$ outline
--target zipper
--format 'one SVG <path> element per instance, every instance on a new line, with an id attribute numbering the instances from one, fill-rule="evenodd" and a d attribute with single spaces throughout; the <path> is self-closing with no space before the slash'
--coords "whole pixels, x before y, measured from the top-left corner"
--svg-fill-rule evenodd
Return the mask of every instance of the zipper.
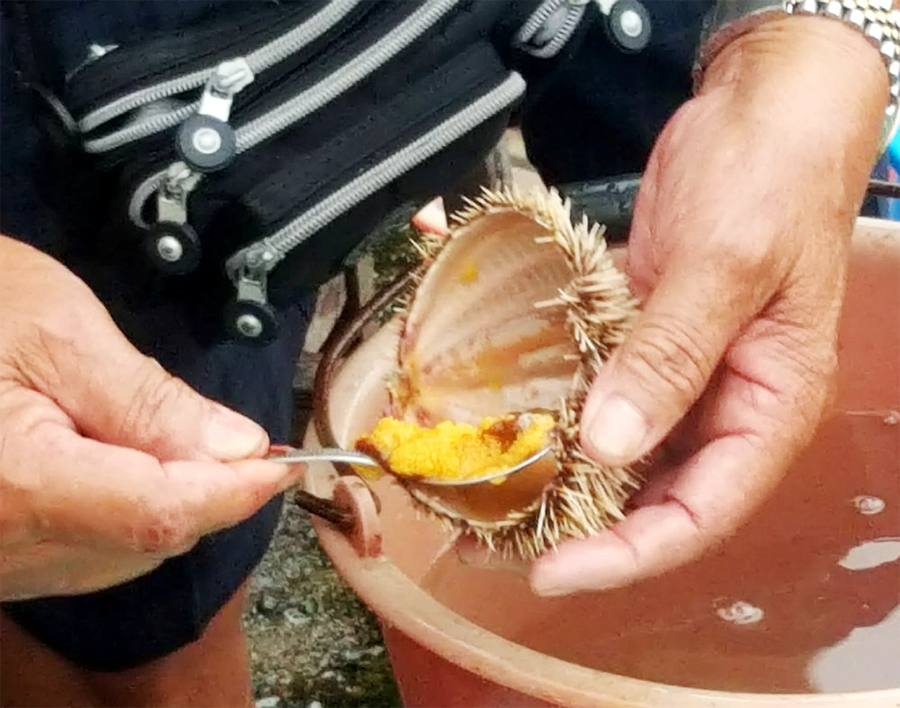
<path id="1" fill-rule="evenodd" d="M 314 16 L 263 46 L 247 54 L 244 58 L 254 74 L 268 69 L 304 48 L 329 31 L 346 17 L 363 0 L 333 0 Z M 217 69 L 217 65 L 192 72 L 121 97 L 89 113 L 78 122 L 81 133 L 87 133 L 115 118 L 148 104 L 201 87 Z M 198 106 L 198 101 L 174 110 L 154 116 L 125 127 L 100 138 L 84 141 L 84 147 L 87 152 L 94 153 L 105 152 L 156 133 L 178 124 L 193 114 Z"/>
<path id="2" fill-rule="evenodd" d="M 381 39 L 322 81 L 269 112 L 240 127 L 236 132 L 237 152 L 241 153 L 268 139 L 321 107 L 365 78 L 409 46 L 451 10 L 461 0 L 433 0 L 422 6 Z"/>
<path id="3" fill-rule="evenodd" d="M 236 150 L 238 154 L 250 149 L 289 127 L 320 108 L 367 77 L 414 42 L 462 0 L 430 0 L 401 22 L 395 28 L 329 76 L 270 111 L 240 127 L 235 132 Z M 132 222 L 140 226 L 146 226 L 142 217 L 145 202 L 163 182 L 167 170 L 162 170 L 147 178 L 134 192 L 128 211 Z M 195 110 L 196 103 L 190 109 Z"/>
<path id="4" fill-rule="evenodd" d="M 525 51 L 538 58 L 552 58 L 563 48 L 577 28 L 585 12 L 587 5 L 593 0 L 545 0 L 541 5 L 529 18 L 516 35 L 516 43 Z"/>
<path id="5" fill-rule="evenodd" d="M 504 81 L 455 114 L 349 182 L 269 236 L 253 243 L 232 255 L 226 263 L 226 272 L 233 283 L 240 302 L 243 294 L 252 292 L 254 300 L 261 298 L 263 303 L 267 301 L 266 286 L 267 277 L 286 256 L 326 225 L 478 126 L 515 103 L 524 94 L 526 86 L 524 79 L 513 71 Z"/>
<path id="6" fill-rule="evenodd" d="M 307 142 L 301 157 L 285 161 L 274 169 L 257 170 L 248 166 L 244 172 L 248 178 L 233 176 L 239 185 L 225 187 L 225 192 L 235 188 L 242 194 L 241 201 L 252 210 L 258 223 L 266 224 L 266 235 L 283 226 L 286 219 L 309 208 L 346 181 L 402 147 L 411 139 L 462 109 L 505 77 L 508 71 L 490 43 L 481 39 L 452 54 L 424 76 L 406 80 L 373 108 L 355 111 L 356 119 L 351 123 L 343 123 L 341 129 L 314 146 Z"/>

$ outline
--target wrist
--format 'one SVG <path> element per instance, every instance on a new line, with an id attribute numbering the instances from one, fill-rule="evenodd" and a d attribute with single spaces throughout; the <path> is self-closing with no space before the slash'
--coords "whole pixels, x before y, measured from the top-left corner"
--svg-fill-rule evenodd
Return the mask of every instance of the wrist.
<path id="1" fill-rule="evenodd" d="M 739 37 L 724 47 L 706 69 L 697 93 L 701 95 L 717 90 L 730 92 L 747 109 L 754 120 L 765 123 L 771 122 L 779 129 L 796 126 L 814 135 L 819 128 L 832 133 L 832 138 L 838 140 L 849 131 L 867 138 L 857 148 L 869 151 L 873 162 L 877 156 L 889 93 L 889 77 L 879 51 L 855 28 L 829 18 L 813 16 L 778 16 L 767 19 L 745 35 Z"/>
<path id="2" fill-rule="evenodd" d="M 837 71 L 840 75 L 857 76 L 856 82 L 877 96 L 883 109 L 887 101 L 889 81 L 888 73 L 878 49 L 856 29 L 846 24 L 826 17 L 813 16 L 770 15 L 750 32 L 735 39 L 721 49 L 705 70 L 698 90 L 702 92 L 710 88 L 743 80 L 805 69 Z"/>
<path id="3" fill-rule="evenodd" d="M 721 54 L 739 55 L 750 54 L 759 62 L 759 54 L 743 51 L 746 46 L 775 42 L 775 53 L 784 52 L 782 63 L 798 53 L 790 51 L 817 46 L 818 61 L 825 69 L 830 58 L 839 57 L 855 71 L 858 67 L 872 66 L 873 56 L 880 60 L 882 77 L 888 82 L 888 91 L 881 94 L 883 105 L 879 130 L 879 152 L 884 150 L 896 130 L 900 116 L 900 11 L 896 10 L 897 0 L 718 0 L 706 20 L 694 69 L 695 90 L 701 94 L 703 82 L 707 90 L 722 85 L 723 81 L 707 80 L 706 72 L 714 64 L 727 67 L 727 71 L 720 73 L 727 83 L 741 67 L 727 60 L 717 61 Z M 874 88 L 883 84 L 881 80 L 875 79 L 865 84 Z M 863 68 L 857 81 L 863 82 L 866 72 Z M 791 39 L 778 46 L 778 39 Z M 823 39 L 831 46 L 823 46 Z"/>

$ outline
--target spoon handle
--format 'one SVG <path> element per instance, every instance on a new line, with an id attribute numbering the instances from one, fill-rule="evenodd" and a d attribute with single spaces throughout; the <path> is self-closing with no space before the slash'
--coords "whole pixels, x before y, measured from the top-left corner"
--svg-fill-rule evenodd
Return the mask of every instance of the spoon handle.
<path id="1" fill-rule="evenodd" d="M 380 467 L 379 463 L 369 456 L 360 452 L 335 448 L 322 448 L 320 449 L 298 450 L 293 449 L 284 454 L 277 453 L 269 455 L 268 459 L 289 464 L 315 462 L 341 462 L 355 465 L 371 467 Z"/>
<path id="2" fill-rule="evenodd" d="M 288 464 L 326 461 L 347 463 L 364 466 L 379 466 L 375 460 L 362 453 L 338 448 L 308 449 L 304 450 L 282 445 L 273 445 L 267 459 Z M 294 491 L 293 499 L 301 508 L 334 524 L 347 532 L 355 527 L 356 521 L 351 511 L 340 506 L 333 500 L 319 497 L 301 488 Z"/>

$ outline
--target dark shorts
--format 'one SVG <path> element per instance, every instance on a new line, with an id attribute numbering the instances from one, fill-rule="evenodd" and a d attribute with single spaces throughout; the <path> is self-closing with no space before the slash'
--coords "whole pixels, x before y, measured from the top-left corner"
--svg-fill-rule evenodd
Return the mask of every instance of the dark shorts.
<path id="1" fill-rule="evenodd" d="M 188 554 L 168 560 L 155 571 L 127 583 L 87 595 L 12 602 L 2 605 L 8 616 L 55 651 L 81 667 L 101 671 L 122 670 L 169 653 L 198 638 L 215 613 L 228 601 L 264 555 L 277 523 L 282 502 L 279 496 L 246 522 L 202 539 Z M 293 368 L 312 308 L 304 304 L 282 314 L 282 338 L 263 350 L 236 344 L 222 344 L 205 350 L 192 341 L 176 307 L 161 308 L 141 318 L 144 327 L 142 349 L 203 394 L 248 415 L 265 427 L 274 443 L 292 441 L 292 392 Z"/>

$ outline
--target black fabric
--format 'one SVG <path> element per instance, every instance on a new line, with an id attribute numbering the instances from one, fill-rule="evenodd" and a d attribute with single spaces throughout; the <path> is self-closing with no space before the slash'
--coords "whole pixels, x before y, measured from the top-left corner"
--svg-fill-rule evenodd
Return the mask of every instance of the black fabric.
<path id="1" fill-rule="evenodd" d="M 586 37 L 574 48 L 572 59 L 559 66 L 552 80 L 543 84 L 540 91 L 530 91 L 520 113 L 521 126 L 530 159 L 538 168 L 544 180 L 551 184 L 561 184 L 642 172 L 656 137 L 668 119 L 691 95 L 690 71 L 699 40 L 703 16 L 713 6 L 713 0 L 642 0 L 651 17 L 652 27 L 649 45 L 639 54 L 624 54 L 611 46 L 601 21 L 585 23 Z"/>
<path id="2" fill-rule="evenodd" d="M 142 244 L 146 232 L 132 224 L 126 214 L 131 194 L 140 182 L 176 160 L 173 129 L 95 157 L 75 150 L 64 156 L 50 154 L 40 162 L 56 161 L 61 169 L 38 171 L 43 195 L 67 226 L 72 253 L 93 288 L 111 293 L 107 299 L 127 302 L 130 309 L 176 300 L 202 315 L 194 318 L 196 335 L 211 343 L 227 333 L 221 316 L 235 293 L 223 265 L 233 252 L 274 232 L 327 194 L 389 154 L 448 117 L 507 76 L 516 61 L 509 48 L 512 33 L 538 4 L 538 0 L 510 3 L 463 0 L 414 43 L 349 90 L 285 131 L 237 157 L 227 170 L 206 176 L 189 199 L 189 218 L 203 245 L 201 268 L 187 276 L 170 277 L 157 273 L 145 259 Z M 231 121 L 237 127 L 324 79 L 345 62 L 360 54 L 422 5 L 410 2 L 370 2 L 359 5 L 338 27 L 293 58 L 263 72 L 236 98 Z M 360 238 L 393 210 L 396 192 L 421 205 L 433 195 L 423 189 L 430 182 L 403 177 L 339 218 L 352 237 L 327 238 L 330 227 L 314 235 L 269 276 L 273 305 L 283 306 L 300 298 L 332 276 Z M 235 26 L 248 30 L 260 24 L 244 12 L 214 20 L 227 28 L 222 41 L 203 24 L 182 26 L 172 40 L 164 36 L 136 39 L 71 75 L 61 94 L 78 97 L 79 106 L 94 106 L 117 95 L 101 80 L 135 63 L 139 46 L 149 45 L 149 64 L 162 78 L 158 60 L 166 48 L 180 47 L 176 61 L 189 68 L 199 64 L 184 48 L 191 48 L 209 64 L 213 42 L 220 59 L 231 57 Z M 490 148 L 496 133 L 485 124 L 463 139 L 466 144 L 483 146 L 460 171 L 451 146 L 426 162 L 450 189 Z M 311 13 L 298 13 L 296 2 L 261 8 L 283 31 Z M 365 129 L 366 116 L 378 117 L 383 129 Z M 147 85 L 149 68 L 140 70 L 138 82 Z M 389 120 L 380 113 L 389 103 L 395 114 Z M 31 29 L 44 24 L 27 12 Z M 182 98 L 195 101 L 197 90 Z M 279 34 L 269 27 L 266 37 Z M 199 38 L 193 46 L 187 36 Z"/>
<path id="3" fill-rule="evenodd" d="M 279 305 L 282 337 L 265 349 L 211 342 L 207 332 L 218 320 L 214 304 L 228 295 L 219 262 L 207 265 L 209 278 L 188 284 L 158 278 L 142 270 L 137 235 L 110 207 L 140 172 L 171 154 L 171 134 L 150 141 L 128 160 L 127 151 L 95 161 L 42 139 L 38 107 L 17 81 L 11 54 L 9 0 L 0 0 L 2 68 L 0 131 L 0 228 L 53 254 L 87 280 L 133 343 L 202 392 L 255 418 L 277 442 L 290 438 L 292 365 L 308 318 L 312 287 L 337 269 L 345 256 L 386 215 L 453 188 L 489 152 L 511 117 L 504 111 L 316 233 L 314 245 L 279 265 L 269 293 Z M 272 179 L 279 188 L 267 196 L 239 183 L 249 174 L 238 168 L 199 199 L 198 218 L 208 242 L 235 244 L 286 218 L 290 201 L 282 187 L 294 180 L 305 185 L 297 206 L 325 191 L 330 181 L 319 163 L 328 145 L 345 172 L 362 169 L 396 144 L 391 137 L 366 149 L 348 136 L 384 106 L 392 105 L 402 117 L 395 139 L 417 135 L 466 98 L 450 94 L 431 101 L 430 72 L 444 66 L 473 71 L 473 84 L 485 89 L 502 80 L 503 70 L 516 69 L 528 79 L 529 93 L 519 113 L 532 158 L 550 184 L 641 170 L 655 132 L 688 94 L 688 67 L 706 0 L 649 2 L 654 21 L 652 46 L 645 55 L 625 56 L 611 49 L 593 3 L 569 47 L 553 62 L 531 58 L 514 49 L 509 40 L 535 6 L 536 0 L 467 0 L 421 44 L 391 63 L 376 77 L 274 144 L 252 181 Z M 144 577 L 100 593 L 4 604 L 4 610 L 42 641 L 77 664 L 97 670 L 117 670 L 161 656 L 191 641 L 245 578 L 269 543 L 280 504 L 277 500 L 248 522 L 203 540 L 197 548 Z M 313 10 L 319 3 L 148 0 L 124 2 L 48 0 L 25 4 L 43 82 L 64 94 L 67 90 L 80 111 L 92 103 L 91 83 L 111 93 L 116 83 L 101 72 L 89 80 L 89 67 L 78 69 L 90 44 L 119 44 L 124 49 L 149 39 L 161 42 L 148 56 L 147 73 L 159 71 L 155 58 L 190 49 L 197 32 L 232 43 L 274 15 Z M 340 52 L 340 42 L 373 30 L 378 18 L 404 9 L 373 2 L 364 4 L 357 20 L 329 39 Z M 250 86 L 237 103 L 249 112 L 270 99 L 289 77 L 272 75 Z M 301 73 L 313 54 L 327 58 L 316 46 L 285 70 Z M 373 133 L 388 137 L 389 107 Z M 282 159 L 290 154 L 300 162 L 285 169 Z M 482 78 L 469 62 L 477 61 L 487 71 Z M 305 175 L 302 162 L 317 162 Z"/>
<path id="4" fill-rule="evenodd" d="M 349 170 L 360 165 L 366 155 L 360 155 L 360 145 L 373 155 L 388 153 L 399 147 L 396 126 L 411 120 L 421 124 L 434 123 L 432 116 L 441 114 L 462 97 L 466 99 L 483 86 L 486 80 L 503 75 L 503 68 L 487 43 L 479 43 L 428 74 L 400 87 L 379 101 L 377 111 L 361 111 L 359 105 L 348 106 L 346 113 L 354 119 L 349 121 L 326 142 L 311 144 L 306 140 L 303 146 L 286 145 L 284 150 L 265 162 L 262 169 L 255 165 L 254 170 L 262 177 L 240 200 L 266 223 L 279 225 L 297 206 L 297 194 L 310 195 L 301 205 L 301 209 L 328 194 Z"/>

